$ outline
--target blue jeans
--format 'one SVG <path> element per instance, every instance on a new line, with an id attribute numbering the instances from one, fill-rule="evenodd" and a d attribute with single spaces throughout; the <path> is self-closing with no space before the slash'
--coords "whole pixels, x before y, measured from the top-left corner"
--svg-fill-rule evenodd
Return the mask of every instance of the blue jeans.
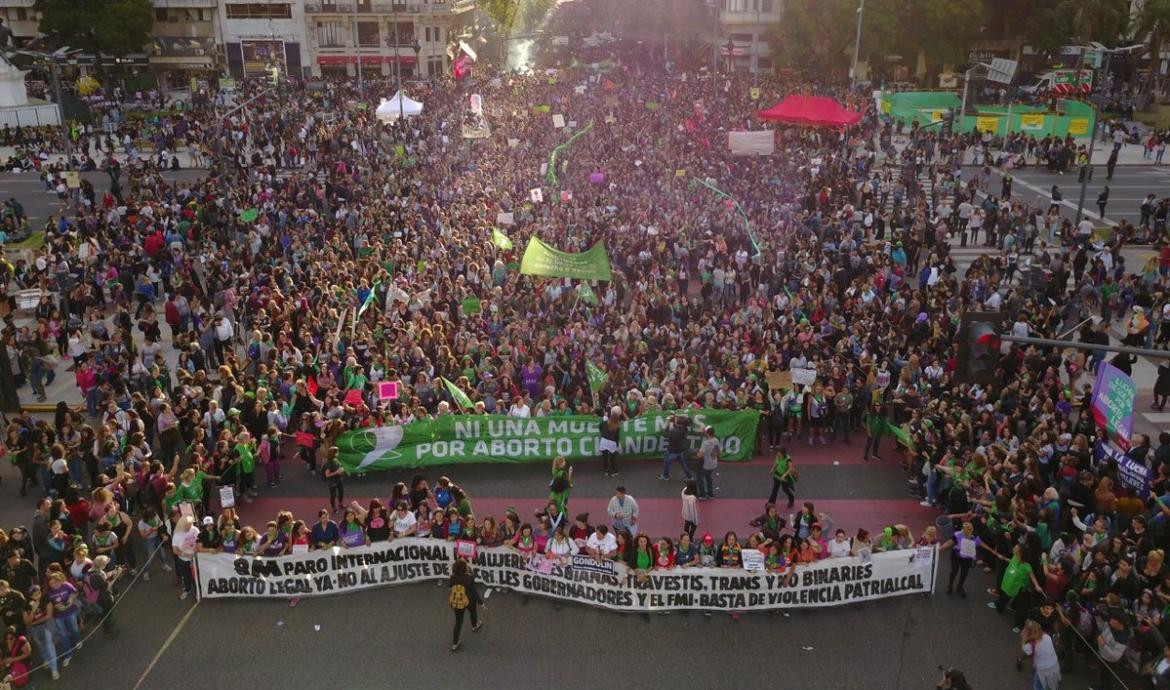
<path id="1" fill-rule="evenodd" d="M 688 480 L 692 478 L 692 476 L 682 453 L 674 453 L 669 451 L 665 453 L 662 476 L 669 477 L 672 463 L 676 461 L 680 464 L 685 476 Z"/>
<path id="2" fill-rule="evenodd" d="M 697 488 L 699 497 L 714 497 L 714 490 L 715 490 L 713 477 L 716 470 L 712 469 L 699 468 L 698 473 L 698 484 Z"/>
<path id="3" fill-rule="evenodd" d="M 58 657 L 54 634 L 54 623 L 50 621 L 43 624 L 29 627 L 28 631 L 40 657 L 49 667 L 52 673 L 58 673 Z"/>
<path id="4" fill-rule="evenodd" d="M 82 637 L 81 631 L 79 625 L 79 611 L 76 610 L 72 613 L 67 615 L 57 614 L 54 620 L 64 648 L 62 655 L 65 658 L 70 658 L 73 650 L 77 645 L 81 643 Z"/>
<path id="5" fill-rule="evenodd" d="M 926 491 L 927 501 L 933 505 L 937 504 L 937 495 L 941 477 L 938 470 L 930 469 L 926 481 Z"/>
<path id="6" fill-rule="evenodd" d="M 71 479 L 73 483 L 79 486 L 83 486 L 84 470 L 84 461 L 79 457 L 74 457 L 68 459 L 68 468 Z"/>

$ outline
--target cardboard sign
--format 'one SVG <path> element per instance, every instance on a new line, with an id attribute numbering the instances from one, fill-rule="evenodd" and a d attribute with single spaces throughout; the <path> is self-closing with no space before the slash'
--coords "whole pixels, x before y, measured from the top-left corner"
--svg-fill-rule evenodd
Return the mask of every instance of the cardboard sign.
<path id="1" fill-rule="evenodd" d="M 614 115 L 610 114 L 605 117 L 604 121 L 608 124 L 612 124 L 616 122 L 616 119 Z"/>
<path id="2" fill-rule="evenodd" d="M 73 189 L 80 187 L 80 182 L 79 173 L 76 171 L 66 171 L 64 175 L 65 182 L 68 188 Z"/>
<path id="3" fill-rule="evenodd" d="M 554 128 L 561 128 L 565 127 L 565 120 L 563 114 L 554 114 L 552 118 Z"/>
<path id="4" fill-rule="evenodd" d="M 469 560 L 475 558 L 477 551 L 477 542 L 470 540 L 457 540 L 455 543 L 455 552 L 457 557 Z"/>
<path id="5" fill-rule="evenodd" d="M 398 398 L 398 382 L 381 382 L 377 384 L 378 396 L 380 400 L 392 400 Z"/>
<path id="6" fill-rule="evenodd" d="M 567 191 L 561 191 L 560 196 L 560 201 L 565 202 L 572 200 L 573 196 L 571 191 L 565 190 Z"/>
<path id="7" fill-rule="evenodd" d="M 298 431 L 294 435 L 294 440 L 296 445 L 307 448 L 311 448 L 315 445 L 316 437 L 308 432 Z"/>
<path id="8" fill-rule="evenodd" d="M 497 224 L 504 225 L 509 225 L 509 226 L 514 224 L 514 214 L 511 212 L 498 212 L 496 220 Z"/>
<path id="9" fill-rule="evenodd" d="M 530 199 L 533 203 L 543 203 L 543 193 L 540 187 L 536 188 L 530 189 L 529 195 Z"/>
<path id="10" fill-rule="evenodd" d="M 813 385 L 816 379 L 816 370 L 803 368 L 799 368 L 791 370 L 791 379 L 793 384 L 798 385 Z"/>
<path id="11" fill-rule="evenodd" d="M 792 387 L 792 376 L 790 371 L 771 371 L 766 373 L 765 378 L 768 386 L 770 390 L 789 389 Z"/>
<path id="12" fill-rule="evenodd" d="M 344 402 L 351 405 L 359 405 L 363 403 L 362 392 L 360 389 L 349 389 L 345 395 Z"/>
<path id="13" fill-rule="evenodd" d="M 752 87 L 750 91 L 751 100 L 755 101 L 759 99 L 760 95 L 760 89 L 757 87 Z"/>
<path id="14" fill-rule="evenodd" d="M 219 487 L 219 495 L 221 508 L 231 508 L 235 506 L 234 487 L 230 486 Z"/>
<path id="15" fill-rule="evenodd" d="M 764 555 L 759 549 L 753 548 L 742 548 L 741 555 L 743 569 L 747 571 L 761 571 L 765 570 L 765 560 Z"/>
<path id="16" fill-rule="evenodd" d="M 509 148 L 513 148 L 517 147 L 519 143 L 519 139 L 512 138 L 508 138 L 508 146 Z"/>

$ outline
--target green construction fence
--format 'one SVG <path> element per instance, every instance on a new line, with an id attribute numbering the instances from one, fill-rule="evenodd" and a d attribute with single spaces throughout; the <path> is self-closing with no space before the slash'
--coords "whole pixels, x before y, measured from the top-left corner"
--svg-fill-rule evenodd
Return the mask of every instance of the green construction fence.
<path id="1" fill-rule="evenodd" d="M 1064 110 L 1057 112 L 1047 110 L 1043 107 L 1024 105 L 979 107 L 976 115 L 963 116 L 957 124 L 960 131 L 970 131 L 975 127 L 1001 136 L 1011 132 L 1021 132 L 1037 137 L 1054 136 L 1063 137 L 1070 134 L 1074 137 L 1087 137 L 1095 129 L 1096 113 L 1090 104 L 1073 100 L 1062 100 Z M 951 92 L 901 92 L 881 95 L 881 112 L 895 120 L 911 124 L 917 122 L 919 126 L 938 125 L 943 119 L 946 111 L 952 108 L 957 111 L 961 108 L 961 100 L 958 94 Z"/>

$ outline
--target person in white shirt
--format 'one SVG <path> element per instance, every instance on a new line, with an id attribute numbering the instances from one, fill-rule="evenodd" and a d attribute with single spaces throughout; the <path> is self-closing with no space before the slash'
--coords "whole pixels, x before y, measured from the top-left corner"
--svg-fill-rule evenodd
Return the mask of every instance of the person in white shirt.
<path id="1" fill-rule="evenodd" d="M 529 418 L 531 415 L 531 411 L 526 402 L 526 397 L 522 392 L 516 399 L 510 407 L 508 412 L 509 416 L 523 418 Z"/>
<path id="2" fill-rule="evenodd" d="M 414 536 L 417 532 L 417 519 L 413 512 L 410 511 L 405 501 L 399 501 L 393 517 L 393 530 L 395 538 Z"/>
<path id="3" fill-rule="evenodd" d="M 627 528 L 633 536 L 637 536 L 637 521 L 639 513 L 639 508 L 635 499 L 627 494 L 624 486 L 617 486 L 614 495 L 610 500 L 606 511 L 611 518 L 612 528 L 616 532 Z"/>
<path id="4" fill-rule="evenodd" d="M 841 558 L 850 556 L 851 544 L 844 530 L 838 529 L 833 540 L 828 543 L 828 552 L 830 558 Z"/>
<path id="5" fill-rule="evenodd" d="M 176 569 L 183 587 L 180 599 L 185 600 L 194 588 L 192 565 L 196 550 L 199 533 L 199 529 L 195 526 L 193 517 L 189 515 L 182 515 L 176 524 L 171 541 L 172 550 L 176 558 Z"/>
<path id="6" fill-rule="evenodd" d="M 599 525 L 594 533 L 590 535 L 586 541 L 586 551 L 589 555 L 598 560 L 610 559 L 617 553 L 617 543 L 616 539 L 609 531 L 607 525 Z"/>
<path id="7" fill-rule="evenodd" d="M 225 413 L 220 409 L 216 400 L 210 400 L 208 403 L 208 410 L 203 416 L 203 421 L 204 425 L 209 431 L 213 437 L 221 428 L 226 418 Z"/>

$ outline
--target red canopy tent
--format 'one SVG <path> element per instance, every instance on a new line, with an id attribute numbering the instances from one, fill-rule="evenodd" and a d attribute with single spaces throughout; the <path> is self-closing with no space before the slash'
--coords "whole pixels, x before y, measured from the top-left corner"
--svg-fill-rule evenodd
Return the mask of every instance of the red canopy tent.
<path id="1" fill-rule="evenodd" d="M 860 121 L 862 114 L 847 109 L 830 97 L 791 94 L 779 103 L 766 110 L 759 111 L 758 116 L 765 120 L 785 123 L 818 127 L 839 128 L 854 125 Z"/>

